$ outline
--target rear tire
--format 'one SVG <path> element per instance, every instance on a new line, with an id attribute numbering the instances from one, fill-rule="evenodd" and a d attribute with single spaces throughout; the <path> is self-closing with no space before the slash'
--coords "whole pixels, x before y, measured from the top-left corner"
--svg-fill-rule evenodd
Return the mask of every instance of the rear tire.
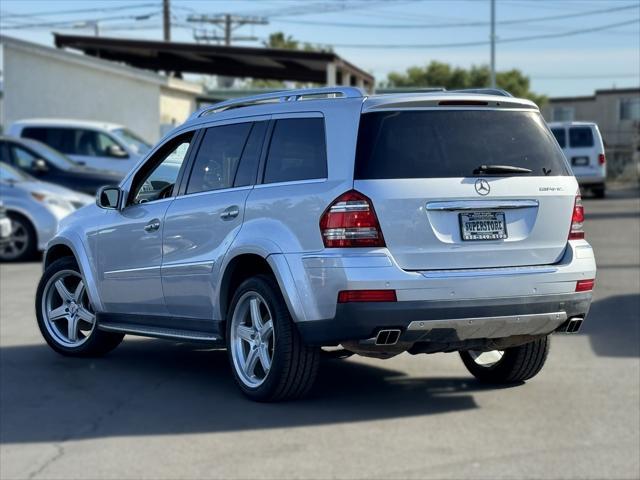
<path id="1" fill-rule="evenodd" d="M 309 392 L 317 376 L 320 354 L 320 348 L 306 346 L 293 322 L 284 299 L 274 278 L 267 275 L 259 275 L 244 281 L 235 293 L 228 312 L 226 336 L 228 354 L 234 377 L 241 391 L 250 399 L 262 402 L 280 401 L 301 398 Z"/>
<path id="2" fill-rule="evenodd" d="M 42 335 L 50 347 L 55 351 L 65 356 L 82 357 L 94 357 L 104 355 L 118 346 L 122 341 L 124 334 L 102 331 L 97 326 L 94 312 L 88 299 L 85 286 L 85 281 L 74 258 L 70 257 L 64 257 L 53 262 L 45 271 L 37 287 L 35 306 L 38 326 Z"/>
<path id="3" fill-rule="evenodd" d="M 27 218 L 20 214 L 8 211 L 7 215 L 11 221 L 12 229 L 9 240 L 6 244 L 0 247 L 0 261 L 13 262 L 18 262 L 27 261 L 33 259 L 37 252 L 37 234 L 32 224 Z"/>
<path id="4" fill-rule="evenodd" d="M 550 347 L 550 337 L 547 336 L 526 344 L 506 349 L 499 360 L 492 364 L 482 365 L 478 360 L 478 356 L 475 352 L 465 351 L 459 352 L 463 362 L 470 373 L 482 382 L 494 384 L 507 384 L 520 383 L 532 378 L 539 373 L 545 363 Z"/>

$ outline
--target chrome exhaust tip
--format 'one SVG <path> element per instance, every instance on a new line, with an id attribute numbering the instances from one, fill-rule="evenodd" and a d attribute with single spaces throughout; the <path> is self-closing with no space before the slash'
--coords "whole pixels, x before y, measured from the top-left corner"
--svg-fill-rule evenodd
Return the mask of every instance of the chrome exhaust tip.
<path id="1" fill-rule="evenodd" d="M 379 331 L 376 337 L 375 345 L 394 345 L 398 342 L 400 335 L 401 331 L 398 329 L 384 329 Z"/>
<path id="2" fill-rule="evenodd" d="M 559 327 L 557 331 L 569 334 L 576 333 L 580 330 L 584 319 L 580 317 L 573 317 L 568 320 L 562 325 Z"/>

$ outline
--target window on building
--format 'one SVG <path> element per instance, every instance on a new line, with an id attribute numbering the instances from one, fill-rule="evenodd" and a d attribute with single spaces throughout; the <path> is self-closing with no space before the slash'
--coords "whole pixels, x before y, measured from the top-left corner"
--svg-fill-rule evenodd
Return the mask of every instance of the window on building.
<path id="1" fill-rule="evenodd" d="M 620 99 L 620 120 L 640 120 L 640 98 L 630 98 L 626 99 Z"/>
<path id="2" fill-rule="evenodd" d="M 574 120 L 575 113 L 575 109 L 572 107 L 555 106 L 557 107 L 553 107 L 553 114 L 552 112 L 553 121 L 561 122 L 572 121 Z"/>
<path id="3" fill-rule="evenodd" d="M 275 125 L 270 145 L 264 176 L 264 183 L 270 183 L 301 180 L 327 178 L 327 172 L 324 119 L 320 118 L 292 118 L 277 120 Z"/>

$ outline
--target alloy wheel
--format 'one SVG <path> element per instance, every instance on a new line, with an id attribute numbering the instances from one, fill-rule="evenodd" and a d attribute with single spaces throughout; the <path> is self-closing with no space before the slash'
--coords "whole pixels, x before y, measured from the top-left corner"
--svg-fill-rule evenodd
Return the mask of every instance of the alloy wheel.
<path id="1" fill-rule="evenodd" d="M 21 221 L 11 218 L 11 233 L 5 244 L 0 247 L 0 259 L 5 260 L 13 260 L 18 258 L 25 253 L 29 245 L 30 240 L 29 237 L 29 232 L 26 226 Z"/>
<path id="2" fill-rule="evenodd" d="M 95 314 L 90 304 L 84 282 L 80 274 L 72 270 L 62 270 L 51 277 L 45 286 L 41 306 L 45 327 L 57 343 L 68 348 L 78 347 L 87 341 L 95 327 Z"/>
<path id="3" fill-rule="evenodd" d="M 275 335 L 272 315 L 268 305 L 262 296 L 253 290 L 241 296 L 236 305 L 232 317 L 230 345 L 234 367 L 241 381 L 248 387 L 257 388 L 265 381 L 271 368 L 273 359 Z"/>

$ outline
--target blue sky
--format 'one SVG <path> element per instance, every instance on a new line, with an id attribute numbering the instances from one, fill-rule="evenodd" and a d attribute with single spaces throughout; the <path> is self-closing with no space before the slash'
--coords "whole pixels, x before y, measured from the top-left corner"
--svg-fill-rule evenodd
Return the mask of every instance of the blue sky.
<path id="1" fill-rule="evenodd" d="M 481 43 L 489 39 L 489 0 L 434 0 L 412 1 L 342 0 L 338 1 L 252 0 L 219 1 L 213 0 L 171 0 L 172 11 L 176 24 L 171 35 L 175 41 L 193 41 L 193 33 L 185 19 L 189 13 L 206 14 L 230 13 L 268 16 L 269 25 L 246 26 L 235 31 L 239 35 L 254 35 L 264 40 L 271 32 L 282 31 L 302 41 L 333 45 L 338 54 L 375 75 L 377 80 L 383 80 L 389 71 L 402 71 L 413 65 L 423 65 L 434 59 L 463 67 L 489 63 L 489 46 Z M 586 30 L 628 21 L 632 24 L 571 36 L 497 44 L 497 70 L 518 68 L 531 77 L 533 91 L 552 96 L 587 95 L 600 88 L 639 86 L 640 80 L 640 0 L 497 0 L 497 35 L 502 41 L 525 36 L 547 35 Z M 0 7 L 3 34 L 52 45 L 51 30 L 92 35 L 92 29 L 37 26 L 52 22 L 100 19 L 101 36 L 161 38 L 161 2 L 157 0 L 94 0 L 90 2 L 79 0 L 1 0 Z M 503 22 L 594 12 L 599 14 L 508 24 Z M 51 13 L 104 7 L 105 11 L 56 14 Z M 437 28 L 439 24 L 480 23 L 480 25 Z M 473 43 L 464 47 L 434 47 L 452 43 Z M 419 45 L 414 48 L 402 47 L 387 49 L 380 45 Z M 147 20 L 134 20 L 132 16 L 151 14 Z M 238 42 L 237 45 L 255 45 L 259 42 Z M 115 9 L 140 4 L 138 9 Z M 38 16 L 25 16 L 45 12 Z"/>

